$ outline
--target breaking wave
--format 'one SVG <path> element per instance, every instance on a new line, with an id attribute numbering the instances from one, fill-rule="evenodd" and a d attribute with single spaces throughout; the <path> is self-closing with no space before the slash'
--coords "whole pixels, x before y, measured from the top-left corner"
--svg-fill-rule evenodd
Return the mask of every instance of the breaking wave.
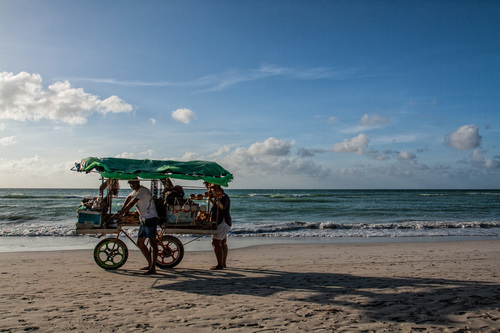
<path id="1" fill-rule="evenodd" d="M 442 221 L 437 222 L 421 221 L 411 221 L 395 223 L 355 224 L 344 224 L 324 222 L 320 223 L 295 221 L 286 223 L 249 223 L 239 224 L 235 222 L 230 232 L 231 237 L 394 237 L 469 236 L 500 236 L 500 222 L 464 222 Z M 0 232 L 0 236 L 56 236 L 64 237 L 73 236 L 77 237 L 74 225 L 67 225 L 63 224 L 50 226 L 34 223 L 26 223 L 18 224 L 12 223 L 4 226 Z M 126 228 L 129 234 L 134 235 L 137 228 Z"/>

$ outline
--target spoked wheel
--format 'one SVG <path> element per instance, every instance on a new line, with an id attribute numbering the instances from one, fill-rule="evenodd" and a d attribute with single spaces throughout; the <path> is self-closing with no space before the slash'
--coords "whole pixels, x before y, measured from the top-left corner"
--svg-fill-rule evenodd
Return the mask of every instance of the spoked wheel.
<path id="1" fill-rule="evenodd" d="M 124 265 L 127 260 L 128 256 L 128 249 L 125 243 L 119 239 L 113 238 L 107 238 L 98 243 L 94 250 L 94 259 L 98 266 L 107 270 L 114 270 Z"/>
<path id="2" fill-rule="evenodd" d="M 183 257 L 184 253 L 184 248 L 182 242 L 177 238 L 173 236 L 169 235 L 163 235 L 159 241 L 158 239 L 158 255 L 156 265 L 161 268 L 171 268 L 177 266 L 181 261 Z"/>

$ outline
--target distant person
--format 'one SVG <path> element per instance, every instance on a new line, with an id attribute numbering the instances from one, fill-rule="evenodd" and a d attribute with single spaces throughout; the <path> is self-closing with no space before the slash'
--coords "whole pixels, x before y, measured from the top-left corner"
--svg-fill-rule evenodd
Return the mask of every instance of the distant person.
<path id="1" fill-rule="evenodd" d="M 174 205 L 175 203 L 176 198 L 179 204 L 182 202 L 185 195 L 185 193 L 181 185 L 177 185 L 165 191 L 165 200 L 166 204 L 170 205 Z"/>
<path id="2" fill-rule="evenodd" d="M 158 221 L 158 216 L 153 198 L 149 190 L 145 187 L 140 185 L 140 180 L 135 179 L 128 182 L 133 191 L 127 196 L 122 209 L 118 212 L 118 216 L 121 217 L 128 213 L 131 208 L 136 205 L 140 217 L 141 223 L 138 234 L 137 244 L 142 253 L 148 261 L 148 266 L 142 269 L 147 271 L 143 274 L 156 274 L 156 264 L 158 253 L 158 247 L 156 238 L 156 234 Z M 149 239 L 151 250 L 149 250 L 145 244 L 145 239 Z"/>
<path id="3" fill-rule="evenodd" d="M 212 245 L 217 261 L 217 265 L 210 268 L 213 270 L 217 270 L 226 268 L 226 262 L 228 254 L 227 239 L 227 235 L 232 225 L 232 221 L 230 213 L 230 200 L 228 196 L 219 185 L 211 185 L 209 193 L 209 199 L 212 205 L 211 214 L 211 220 L 216 222 L 217 226 L 217 233 L 212 238 Z"/>

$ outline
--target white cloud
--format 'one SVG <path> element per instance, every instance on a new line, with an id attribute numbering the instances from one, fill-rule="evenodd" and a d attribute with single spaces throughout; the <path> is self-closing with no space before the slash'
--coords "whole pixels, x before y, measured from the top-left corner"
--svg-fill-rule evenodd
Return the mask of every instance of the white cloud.
<path id="1" fill-rule="evenodd" d="M 243 183 L 248 182 L 247 186 L 267 186 L 271 180 L 289 181 L 290 182 L 295 181 L 299 178 L 286 178 L 292 175 L 300 175 L 314 179 L 328 176 L 331 170 L 323 167 L 308 159 L 291 157 L 287 157 L 290 153 L 292 146 L 295 144 L 293 140 L 289 142 L 272 137 L 262 142 L 256 142 L 248 147 L 240 147 L 232 149 L 228 146 L 223 146 L 214 153 L 208 156 L 210 159 L 214 158 L 222 165 L 233 173 L 237 179 Z M 186 153 L 181 159 L 204 159 L 204 157 L 194 153 Z"/>
<path id="2" fill-rule="evenodd" d="M 150 120 L 153 126 L 154 125 L 156 124 L 156 119 L 152 118 L 150 118 Z"/>
<path id="3" fill-rule="evenodd" d="M 100 183 L 97 178 L 90 177 L 82 177 L 75 172 L 71 171 L 75 161 L 54 161 L 45 159 L 39 156 L 29 157 L 16 160 L 0 158 L 0 182 L 5 187 L 61 188 L 71 188 L 86 187 L 89 183 L 96 185 Z"/>
<path id="4" fill-rule="evenodd" d="M 253 155 L 266 155 L 281 156 L 285 156 L 289 154 L 292 146 L 295 142 L 288 142 L 274 138 L 275 137 L 271 137 L 263 142 L 258 142 L 253 144 L 248 148 L 248 152 Z"/>
<path id="5" fill-rule="evenodd" d="M 228 168 L 233 174 L 240 175 L 245 178 L 250 179 L 260 180 L 268 178 L 286 177 L 288 175 L 301 175 L 305 177 L 325 177 L 330 174 L 330 170 L 319 165 L 308 159 L 297 158 L 274 155 L 258 155 L 251 153 L 248 149 L 240 147 L 236 149 L 220 159 L 224 166 Z"/>
<path id="6" fill-rule="evenodd" d="M 382 117 L 378 115 L 372 115 L 364 114 L 360 120 L 357 125 L 341 128 L 338 130 L 342 133 L 346 134 L 350 134 L 369 131 L 382 127 L 390 123 L 390 119 Z"/>
<path id="7" fill-rule="evenodd" d="M 31 74 L 24 72 L 14 75 L 13 73 L 3 72 L 0 75 L 0 119 L 8 119 L 20 121 L 38 121 L 44 119 L 59 121 L 72 125 L 85 123 L 90 115 L 96 112 L 101 114 L 112 113 L 128 112 L 132 110 L 132 106 L 126 103 L 116 96 L 112 96 L 106 99 L 102 100 L 97 96 L 87 93 L 81 88 L 72 88 L 68 81 L 60 82 L 56 82 L 45 89 L 42 86 L 42 77 L 38 74 Z"/>
<path id="8" fill-rule="evenodd" d="M 188 124 L 192 121 L 190 120 L 196 119 L 196 115 L 192 110 L 184 108 L 182 108 L 174 111 L 172 111 L 172 118 L 175 120 Z"/>
<path id="9" fill-rule="evenodd" d="M 114 156 L 116 158 L 126 158 L 130 159 L 141 158 L 148 158 L 153 156 L 155 152 L 151 149 L 148 149 L 148 150 L 137 153 L 137 154 L 129 152 L 123 152 Z"/>
<path id="10" fill-rule="evenodd" d="M 127 152 L 123 152 L 120 154 L 114 156 L 117 158 L 134 158 L 134 154 L 132 153 Z"/>
<path id="11" fill-rule="evenodd" d="M 0 146 L 8 146 L 13 145 L 17 143 L 16 137 L 14 136 L 8 136 L 10 137 L 6 137 L 0 138 Z"/>
<path id="12" fill-rule="evenodd" d="M 30 173 L 40 169 L 40 164 L 41 160 L 39 156 L 35 156 L 30 158 L 24 158 L 20 160 L 14 160 L 0 159 L 0 173 L 6 173 L 4 174 L 13 173 L 24 173 L 22 172 Z"/>
<path id="13" fill-rule="evenodd" d="M 492 169 L 500 169 L 500 159 L 485 159 L 485 165 L 484 163 L 485 168 Z"/>
<path id="14" fill-rule="evenodd" d="M 366 114 L 364 114 L 358 124 L 362 126 L 376 127 L 385 125 L 389 123 L 391 122 L 388 118 L 384 118 L 380 116 L 377 114 L 370 115 Z"/>
<path id="15" fill-rule="evenodd" d="M 478 168 L 491 169 L 500 169 L 500 159 L 498 158 L 487 158 L 482 154 L 486 151 L 480 150 L 474 150 L 471 155 L 471 165 Z"/>
<path id="16" fill-rule="evenodd" d="M 5 125 L 2 123 L 0 123 L 0 131 L 5 129 Z"/>
<path id="17" fill-rule="evenodd" d="M 450 147 L 456 149 L 461 150 L 465 150 L 477 148 L 481 142 L 481 137 L 479 134 L 478 126 L 472 124 L 470 125 L 466 125 L 459 128 L 454 132 L 450 134 L 445 137 L 445 144 Z"/>
<path id="18" fill-rule="evenodd" d="M 209 155 L 210 158 L 216 158 L 224 155 L 230 152 L 230 147 L 228 146 L 224 146 L 220 148 L 214 153 Z"/>
<path id="19" fill-rule="evenodd" d="M 187 152 L 179 159 L 182 161 L 186 161 L 197 160 L 201 159 L 201 158 L 199 154 L 194 152 Z"/>
<path id="20" fill-rule="evenodd" d="M 413 153 L 404 150 L 402 151 L 390 150 L 379 151 L 372 149 L 371 149 L 365 153 L 365 155 L 373 159 L 380 161 L 384 161 L 388 160 L 392 157 L 395 156 L 399 162 L 407 162 L 411 161 L 416 160 L 417 156 Z"/>
<path id="21" fill-rule="evenodd" d="M 342 152 L 362 154 L 364 153 L 364 148 L 369 144 L 369 138 L 366 134 L 362 133 L 357 136 L 349 140 L 345 139 L 341 142 L 334 145 L 332 150 L 335 152 Z"/>
<path id="22" fill-rule="evenodd" d="M 154 150 L 150 149 L 149 149 L 145 151 L 140 153 L 141 157 L 142 156 L 152 157 L 154 154 Z"/>
<path id="23" fill-rule="evenodd" d="M 416 159 L 416 155 L 410 152 L 406 151 L 401 151 L 398 155 L 398 160 L 401 161 L 410 161 Z"/>

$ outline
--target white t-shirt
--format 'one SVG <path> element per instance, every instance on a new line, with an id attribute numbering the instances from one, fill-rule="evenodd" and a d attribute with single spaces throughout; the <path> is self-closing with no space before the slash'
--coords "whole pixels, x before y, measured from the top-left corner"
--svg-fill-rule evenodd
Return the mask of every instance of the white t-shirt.
<path id="1" fill-rule="evenodd" d="M 137 198 L 139 201 L 135 204 L 139 212 L 141 220 L 153 218 L 158 216 L 157 213 L 154 201 L 151 195 L 149 190 L 144 186 L 140 186 L 140 188 L 136 191 L 134 191 L 128 195 L 133 199 Z"/>

